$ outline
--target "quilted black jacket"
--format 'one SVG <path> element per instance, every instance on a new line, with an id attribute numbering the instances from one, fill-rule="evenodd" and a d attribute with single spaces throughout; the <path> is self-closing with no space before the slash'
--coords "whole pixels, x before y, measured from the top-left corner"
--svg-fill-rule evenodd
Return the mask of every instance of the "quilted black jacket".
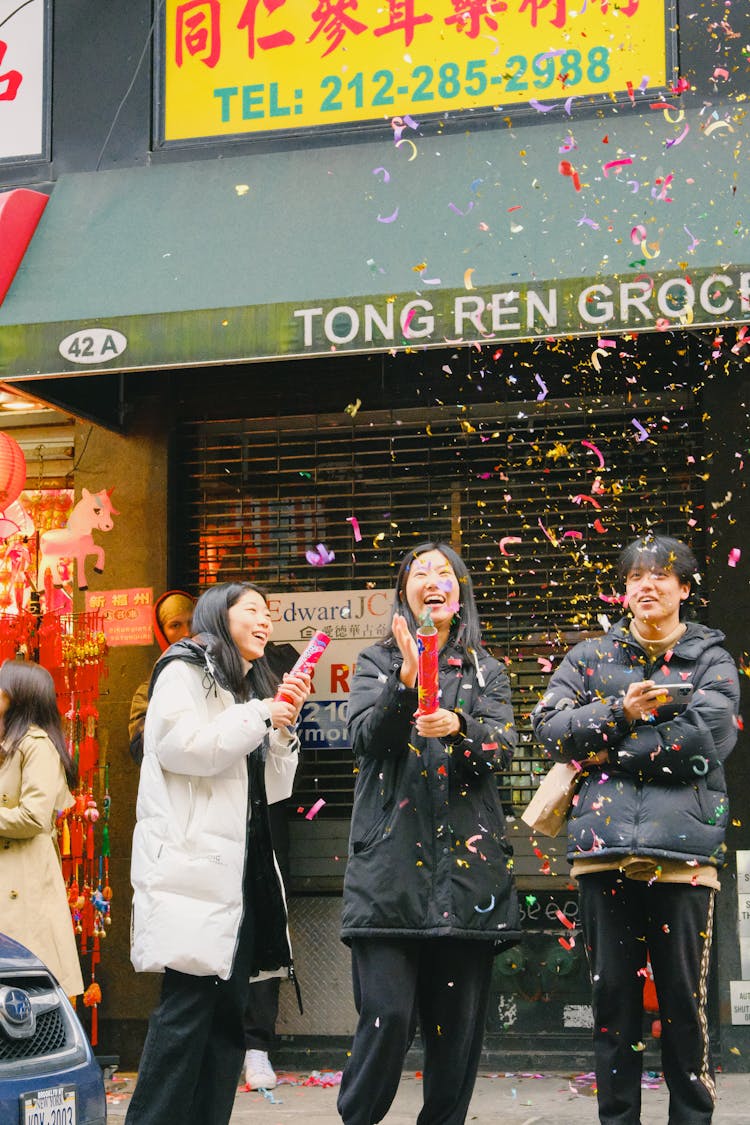
<path id="1" fill-rule="evenodd" d="M 535 732 L 548 756 L 560 761 L 584 761 L 588 755 L 607 749 L 610 759 L 603 767 L 586 770 L 568 822 L 568 858 L 639 855 L 722 865 L 725 851 L 724 838 L 729 815 L 723 763 L 736 743 L 739 690 L 737 670 L 731 655 L 721 646 L 723 633 L 692 622 L 671 652 L 652 661 L 631 635 L 626 621 L 621 621 L 603 637 L 578 643 L 565 657 L 531 716 Z M 691 682 L 696 690 L 692 701 L 683 711 L 669 718 L 629 723 L 622 712 L 622 699 L 630 682 L 642 680 Z"/>

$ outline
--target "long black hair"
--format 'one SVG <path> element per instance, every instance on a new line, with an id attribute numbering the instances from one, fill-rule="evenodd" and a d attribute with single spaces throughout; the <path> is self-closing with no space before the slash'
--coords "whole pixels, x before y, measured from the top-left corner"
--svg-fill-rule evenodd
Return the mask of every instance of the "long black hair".
<path id="1" fill-rule="evenodd" d="M 273 695 L 280 679 L 272 670 L 265 655 L 253 661 L 250 672 L 246 674 L 241 656 L 231 635 L 229 625 L 229 610 L 246 592 L 256 592 L 267 604 L 267 594 L 263 588 L 251 582 L 217 584 L 210 587 L 200 597 L 196 603 L 192 621 L 192 630 L 195 637 L 207 645 L 208 653 L 228 688 L 240 702 L 252 697 L 267 698 Z"/>
<path id="2" fill-rule="evenodd" d="M 401 561 L 397 577 L 393 612 L 403 615 L 414 637 L 419 624 L 414 617 L 406 598 L 406 584 L 412 564 L 421 556 L 431 551 L 439 551 L 450 564 L 457 578 L 459 589 L 459 607 L 451 625 L 448 643 L 467 654 L 477 650 L 482 644 L 481 626 L 470 573 L 464 561 L 449 544 L 439 541 L 427 541 L 410 550 Z M 396 644 L 392 632 L 385 639 L 385 643 Z"/>
<path id="3" fill-rule="evenodd" d="M 2 730 L 2 752 L 8 757 L 14 752 L 32 724 L 40 727 L 47 735 L 57 750 L 64 769 L 68 785 L 71 789 L 77 784 L 78 776 L 77 766 L 68 752 L 58 709 L 55 689 L 52 677 L 46 669 L 36 663 L 7 659 L 0 667 L 0 690 L 8 697 L 9 705 L 0 722 Z"/>

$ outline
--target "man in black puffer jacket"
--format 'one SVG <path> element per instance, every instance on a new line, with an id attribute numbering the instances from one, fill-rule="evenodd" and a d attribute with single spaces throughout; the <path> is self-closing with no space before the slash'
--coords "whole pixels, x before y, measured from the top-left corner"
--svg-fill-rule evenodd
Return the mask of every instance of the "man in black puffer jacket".
<path id="1" fill-rule="evenodd" d="M 670 1094 L 669 1122 L 673 1125 L 706 1125 L 712 1121 L 715 1091 L 706 1018 L 707 980 L 718 869 L 724 863 L 724 837 L 729 815 L 723 764 L 737 741 L 738 672 L 718 630 L 679 619 L 698 565 L 689 548 L 677 539 L 650 535 L 627 546 L 617 563 L 633 619 L 620 621 L 604 637 L 579 644 L 568 653 L 531 716 L 535 732 L 550 758 L 582 764 L 581 782 L 568 822 L 568 857 L 579 883 L 581 919 L 592 978 L 595 1058 L 601 1125 L 640 1125 L 643 989 L 647 953 L 654 973 L 662 1025 L 662 1062 Z M 675 684 L 693 696 L 686 705 L 674 704 L 662 685 Z"/>

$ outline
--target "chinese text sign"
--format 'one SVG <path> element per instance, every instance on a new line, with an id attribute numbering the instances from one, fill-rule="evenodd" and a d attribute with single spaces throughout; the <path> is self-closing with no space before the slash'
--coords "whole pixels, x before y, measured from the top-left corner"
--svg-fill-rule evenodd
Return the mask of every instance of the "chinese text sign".
<path id="1" fill-rule="evenodd" d="M 86 613 L 95 611 L 101 614 L 106 642 L 109 647 L 140 645 L 149 645 L 153 643 L 153 588 L 131 588 L 129 589 L 91 592 L 87 591 L 85 597 L 85 605 Z"/>
<path id="2" fill-rule="evenodd" d="M 166 0 L 163 37 L 164 133 L 165 141 L 335 125 L 422 114 L 505 107 L 525 102 L 556 101 L 626 90 L 631 94 L 664 84 L 667 78 L 665 3 L 661 0 L 472 0 Z"/>

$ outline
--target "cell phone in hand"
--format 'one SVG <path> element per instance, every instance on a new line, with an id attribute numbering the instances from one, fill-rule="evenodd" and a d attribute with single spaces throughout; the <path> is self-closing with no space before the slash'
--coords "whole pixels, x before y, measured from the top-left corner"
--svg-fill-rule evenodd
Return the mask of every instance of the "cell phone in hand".
<path id="1" fill-rule="evenodd" d="M 657 710 L 660 714 L 666 710 L 677 711 L 684 709 L 693 700 L 694 686 L 691 682 L 663 682 L 656 685 L 660 694 L 656 703 Z"/>

